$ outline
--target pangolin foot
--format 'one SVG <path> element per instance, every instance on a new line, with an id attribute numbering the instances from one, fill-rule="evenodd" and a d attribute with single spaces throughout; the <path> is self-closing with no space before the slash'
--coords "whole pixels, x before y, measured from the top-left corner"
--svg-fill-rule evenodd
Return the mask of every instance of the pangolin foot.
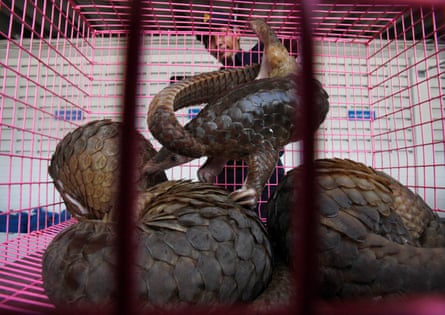
<path id="1" fill-rule="evenodd" d="M 257 197 L 255 189 L 251 188 L 247 189 L 246 187 L 242 187 L 242 188 L 231 193 L 230 196 L 234 201 L 243 206 L 252 208 L 256 206 L 257 202 Z"/>

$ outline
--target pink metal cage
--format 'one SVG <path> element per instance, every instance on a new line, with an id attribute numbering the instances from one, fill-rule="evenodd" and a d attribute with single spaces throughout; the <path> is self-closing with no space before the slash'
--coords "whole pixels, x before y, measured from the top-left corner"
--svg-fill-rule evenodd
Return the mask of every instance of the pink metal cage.
<path id="1" fill-rule="evenodd" d="M 48 163 L 58 142 L 66 133 L 91 120 L 106 118 L 121 120 L 124 110 L 125 60 L 132 16 L 130 1 L 123 0 L 103 1 L 89 0 L 13 1 L 0 0 L 0 163 L 0 310 L 22 313 L 49 313 L 54 309 L 44 293 L 40 274 L 42 253 L 53 237 L 65 227 L 73 223 L 47 172 Z M 316 134 L 315 157 L 342 157 L 356 160 L 388 173 L 421 195 L 435 212 L 445 216 L 445 7 L 441 1 L 344 1 L 310 1 L 314 72 L 329 93 L 331 107 L 327 118 Z M 245 23 L 252 17 L 264 17 L 282 40 L 294 44 L 291 53 L 300 58 L 302 53 L 302 3 L 295 1 L 156 1 L 144 0 L 140 8 L 141 60 L 138 67 L 135 126 L 159 149 L 159 144 L 148 131 L 145 120 L 148 105 L 155 94 L 170 83 L 172 79 L 218 69 L 222 66 L 206 50 L 196 35 L 218 34 L 221 26 L 234 26 L 241 37 L 241 46 L 247 50 L 258 42 Z M 196 179 L 196 172 L 204 160 L 196 160 L 166 172 L 170 179 L 188 178 Z M 282 161 L 286 172 L 300 164 L 302 151 L 300 142 L 285 147 Z M 225 13 L 230 19 L 205 22 L 204 14 Z M 199 108 L 178 111 L 178 117 L 184 124 Z"/>

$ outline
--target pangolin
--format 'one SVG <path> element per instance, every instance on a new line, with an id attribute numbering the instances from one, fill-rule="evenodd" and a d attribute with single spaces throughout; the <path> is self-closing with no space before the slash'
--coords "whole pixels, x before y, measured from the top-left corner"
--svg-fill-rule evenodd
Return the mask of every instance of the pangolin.
<path id="1" fill-rule="evenodd" d="M 385 173 L 375 170 L 360 163 L 345 159 L 321 159 L 315 161 L 316 173 L 315 182 L 318 195 L 316 199 L 320 212 L 319 245 L 318 252 L 321 296 L 326 299 L 363 296 L 380 296 L 397 295 L 403 293 L 424 293 L 430 291 L 445 291 L 445 232 L 439 221 L 438 217 L 419 196 Z M 298 211 L 299 204 L 297 191 L 302 184 L 299 180 L 303 165 L 292 170 L 285 176 L 266 206 L 268 217 L 268 229 L 275 254 L 286 262 L 292 255 L 289 248 L 292 233 L 299 233 L 290 229 L 290 211 Z"/>
<path id="2" fill-rule="evenodd" d="M 102 219 L 105 215 L 109 215 L 114 207 L 118 190 L 120 146 L 120 140 L 122 124 L 108 119 L 92 121 L 77 128 L 68 134 L 59 142 L 53 155 L 48 170 L 54 181 L 54 185 L 61 195 L 68 210 L 76 218 Z M 140 181 L 134 185 L 139 191 L 143 191 L 147 188 L 168 179 L 163 171 L 156 172 L 148 176 L 143 176 L 141 170 L 144 164 L 155 155 L 156 151 L 148 140 L 144 138 L 142 134 L 137 133 L 137 150 L 138 159 L 135 166 L 139 172 Z"/>
<path id="3" fill-rule="evenodd" d="M 232 193 L 232 197 L 243 205 L 254 206 L 273 170 L 279 158 L 279 151 L 287 144 L 301 139 L 303 133 L 300 123 L 303 119 L 301 97 L 303 92 L 298 82 L 301 76 L 295 59 L 291 57 L 274 33 L 263 20 L 252 20 L 251 26 L 265 46 L 260 73 L 254 72 L 259 68 L 250 66 L 241 69 L 217 71 L 198 75 L 167 87 L 155 96 L 149 107 L 147 118 L 148 127 L 153 135 L 164 147 L 143 168 L 148 174 L 179 165 L 206 155 L 208 160 L 198 172 L 198 176 L 201 181 L 212 182 L 227 160 L 246 160 L 250 171 L 242 188 Z M 329 108 L 328 95 L 319 82 L 314 79 L 313 84 L 316 97 L 313 104 L 317 119 L 311 127 L 313 133 L 324 120 Z M 182 127 L 176 119 L 173 111 L 197 102 L 209 102 L 195 118 Z"/>
<path id="4" fill-rule="evenodd" d="M 134 268 L 136 274 L 137 308 L 145 311 L 159 308 L 163 309 L 194 305 L 210 307 L 217 305 L 228 305 L 238 302 L 249 302 L 256 298 L 269 283 L 272 271 L 272 253 L 266 230 L 256 214 L 233 201 L 226 190 L 212 184 L 186 181 L 166 181 L 139 193 L 137 205 L 136 237 L 135 250 L 137 259 Z M 58 309 L 93 308 L 100 312 L 111 308 L 117 300 L 115 276 L 117 272 L 115 252 L 116 241 L 115 222 L 85 219 L 69 227 L 56 236 L 45 251 L 43 258 L 43 285 L 48 296 Z"/>

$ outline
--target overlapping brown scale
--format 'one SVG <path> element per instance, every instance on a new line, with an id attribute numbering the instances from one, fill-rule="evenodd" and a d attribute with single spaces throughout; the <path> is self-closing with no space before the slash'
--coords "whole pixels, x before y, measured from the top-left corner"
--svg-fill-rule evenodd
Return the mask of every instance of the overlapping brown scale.
<path id="1" fill-rule="evenodd" d="M 225 190 L 209 184 L 180 181 L 167 181 L 145 191 L 140 197 L 147 200 L 137 204 L 145 206 L 138 213 L 135 250 L 137 254 L 137 261 L 134 267 L 136 271 L 138 304 L 141 307 L 152 307 L 173 308 L 185 305 L 202 305 L 227 304 L 253 301 L 269 283 L 272 272 L 272 254 L 266 231 L 256 214 L 240 206 L 233 201 Z M 52 302 L 58 307 L 76 307 L 80 305 L 93 305 L 99 309 L 111 306 L 116 296 L 115 278 L 117 270 L 114 256 L 116 236 L 114 224 L 95 220 L 84 220 L 67 228 L 52 241 L 43 256 L 43 277 L 45 290 Z M 176 202 L 176 195 L 180 198 Z"/>
<path id="2" fill-rule="evenodd" d="M 58 144 L 51 160 L 49 172 L 69 211 L 77 218 L 101 219 L 113 209 L 118 193 L 119 167 L 121 123 L 108 120 L 97 120 L 86 124 L 67 134 Z M 137 132 L 137 158 L 136 169 L 141 169 L 144 163 L 150 159 L 156 152 L 150 142 Z M 139 172 L 139 182 L 134 185 L 140 191 L 166 179 L 165 173 L 160 172 L 149 177 L 143 175 Z"/>
<path id="3" fill-rule="evenodd" d="M 317 201 L 320 213 L 320 226 L 319 230 L 320 244 L 318 249 L 321 295 L 325 298 L 364 296 L 380 296 L 405 293 L 422 293 L 434 291 L 444 292 L 445 272 L 443 268 L 445 261 L 445 231 L 441 225 L 437 216 L 418 195 L 389 176 L 364 165 L 350 160 L 334 159 L 315 160 L 316 172 L 315 182 L 318 192 Z M 300 203 L 296 191 L 303 184 L 299 180 L 303 166 L 291 170 L 280 184 L 267 205 L 268 221 L 268 228 L 274 251 L 284 259 L 288 259 L 290 234 L 289 225 L 291 211 L 298 211 Z M 438 248 L 427 248 L 434 246 Z"/>
<path id="4" fill-rule="evenodd" d="M 268 179 L 279 158 L 278 152 L 288 143 L 301 140 L 304 132 L 315 132 L 325 118 L 329 109 L 328 95 L 318 80 L 312 80 L 314 93 L 312 104 L 315 118 L 312 125 L 302 129 L 304 117 L 303 103 L 301 97 L 305 93 L 297 82 L 303 81 L 303 76 L 294 57 L 290 56 L 285 47 L 265 21 L 260 19 L 254 19 L 249 23 L 252 29 L 264 44 L 264 51 L 260 70 L 253 71 L 253 66 L 201 74 L 169 86 L 158 93 L 150 104 L 147 114 L 147 123 L 152 134 L 163 146 L 157 156 L 145 166 L 148 172 L 174 167 L 194 158 L 206 156 L 212 159 L 216 157 L 228 160 L 245 160 L 249 167 L 249 173 L 242 188 L 233 193 L 232 197 L 245 205 L 255 206 Z M 174 111 L 192 104 L 197 100 L 208 103 L 197 116 L 184 126 L 177 121 Z M 213 174 L 214 170 L 208 164 L 199 172 Z M 159 158 L 167 155 L 167 159 Z"/>

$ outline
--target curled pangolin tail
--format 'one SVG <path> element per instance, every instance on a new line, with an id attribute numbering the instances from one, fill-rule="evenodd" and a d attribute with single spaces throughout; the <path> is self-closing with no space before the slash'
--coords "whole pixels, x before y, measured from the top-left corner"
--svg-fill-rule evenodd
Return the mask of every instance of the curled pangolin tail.
<path id="1" fill-rule="evenodd" d="M 445 268 L 445 248 L 427 248 L 395 243 L 380 235 L 370 233 L 361 245 L 357 246 L 358 251 L 354 259 L 351 255 L 350 248 L 356 246 L 344 239 L 345 243 L 338 250 L 339 257 L 349 257 L 351 260 L 343 259 L 351 264 L 346 267 L 340 267 L 331 261 L 328 265 L 324 265 L 323 280 L 325 287 L 322 294 L 328 298 L 336 297 L 367 296 L 381 296 L 405 293 L 418 293 L 445 292 Z M 321 259 L 327 258 L 326 251 Z"/>
<path id="2" fill-rule="evenodd" d="M 254 65 L 241 68 L 215 71 L 207 73 L 200 74 L 169 86 L 164 89 L 155 96 L 150 105 L 147 115 L 147 122 L 149 129 L 155 138 L 164 146 L 171 150 L 176 152 L 180 150 L 181 154 L 192 157 L 198 157 L 204 155 L 204 148 L 202 144 L 197 142 L 184 128 L 177 120 L 175 114 L 176 110 L 189 106 L 207 102 L 219 96 L 224 92 L 240 84 L 251 81 L 255 78 L 259 70 L 259 65 Z"/>

